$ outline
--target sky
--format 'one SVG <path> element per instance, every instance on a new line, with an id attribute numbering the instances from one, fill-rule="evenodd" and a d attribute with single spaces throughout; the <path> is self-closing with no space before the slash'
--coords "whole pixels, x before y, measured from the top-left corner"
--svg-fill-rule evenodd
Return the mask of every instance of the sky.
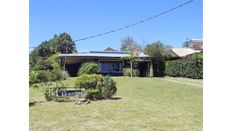
<path id="1" fill-rule="evenodd" d="M 43 41 L 53 38 L 54 34 L 59 34 L 65 32 L 71 35 L 72 39 L 74 40 L 104 32 L 139 21 L 145 18 L 152 16 L 186 2 L 187 0 L 29 0 L 29 47 L 36 47 Z M 76 48 L 78 52 L 97 51 L 101 51 L 108 47 L 112 47 L 113 49 L 120 50 L 120 39 L 130 36 L 143 47 L 153 42 L 160 41 L 166 45 L 171 45 L 174 47 L 182 47 L 183 43 L 187 39 L 203 39 L 203 6 L 202 0 L 194 0 L 193 2 L 169 13 L 146 22 L 117 32 L 86 40 L 76 42 Z"/>

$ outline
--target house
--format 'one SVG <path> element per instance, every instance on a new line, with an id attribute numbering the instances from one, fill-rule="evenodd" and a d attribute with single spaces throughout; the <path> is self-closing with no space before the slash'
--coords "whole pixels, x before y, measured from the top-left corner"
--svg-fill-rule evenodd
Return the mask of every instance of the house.
<path id="1" fill-rule="evenodd" d="M 98 63 L 100 70 L 99 74 L 106 75 L 122 76 L 123 74 L 123 69 L 126 68 L 130 68 L 130 65 L 128 61 L 124 59 L 121 58 L 124 57 L 128 57 L 129 55 L 128 53 L 120 51 L 118 51 L 109 47 L 102 51 L 91 51 L 82 53 L 74 54 L 59 54 L 60 59 L 61 57 L 62 65 L 65 65 L 65 68 L 71 76 L 77 76 L 77 72 L 80 67 L 81 64 L 85 62 L 93 61 L 97 63 Z M 173 60 L 178 59 L 183 59 L 190 55 L 195 54 L 193 53 L 203 52 L 203 41 L 199 39 L 194 39 L 190 40 L 189 46 L 185 48 L 172 48 L 171 51 L 171 56 L 173 57 L 169 58 Z M 134 52 L 138 54 L 138 56 L 135 60 L 138 64 L 137 63 L 137 68 L 141 77 L 146 76 L 153 76 L 155 73 L 153 69 L 153 65 L 149 56 L 137 50 Z"/>
<path id="2" fill-rule="evenodd" d="M 195 53 L 203 52 L 203 40 L 201 39 L 191 39 L 189 42 L 188 47 L 182 48 L 172 48 L 171 50 L 174 55 L 172 55 L 173 58 L 178 59 L 186 58 L 186 57 Z"/>
<path id="3" fill-rule="evenodd" d="M 65 68 L 69 73 L 72 76 L 76 76 L 77 72 L 80 67 L 81 63 L 92 61 L 97 62 L 99 66 L 100 70 L 99 74 L 106 75 L 123 76 L 123 69 L 125 68 L 129 68 L 130 66 L 127 60 L 121 58 L 129 56 L 129 54 L 124 52 L 114 50 L 114 49 L 107 48 L 105 51 L 91 51 L 83 53 L 73 54 L 59 54 L 60 59 L 61 57 L 62 65 L 66 64 L 65 65 Z M 135 60 L 138 64 L 138 69 L 140 73 L 140 76 L 146 76 L 153 75 L 150 71 L 152 67 L 149 56 L 142 53 L 139 53 L 137 58 Z"/>
<path id="4" fill-rule="evenodd" d="M 203 51 L 203 40 L 201 39 L 191 39 L 189 42 L 188 48 L 190 48 L 194 50 Z"/>

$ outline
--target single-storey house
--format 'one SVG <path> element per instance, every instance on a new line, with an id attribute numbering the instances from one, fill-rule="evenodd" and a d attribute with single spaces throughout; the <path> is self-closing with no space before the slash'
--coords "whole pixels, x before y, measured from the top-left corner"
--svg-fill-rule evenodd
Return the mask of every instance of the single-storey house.
<path id="1" fill-rule="evenodd" d="M 123 76 L 123 68 L 129 68 L 129 64 L 127 60 L 121 58 L 126 57 L 130 55 L 124 52 L 113 50 L 109 49 L 108 47 L 106 51 L 91 51 L 83 53 L 73 54 L 59 54 L 59 58 L 60 57 L 62 61 L 63 66 L 65 62 L 65 68 L 69 73 L 72 76 L 76 76 L 77 74 L 78 69 L 82 63 L 90 61 L 93 61 L 98 63 L 100 71 L 99 73 L 105 75 Z M 146 76 L 151 76 L 154 75 L 150 73 L 152 66 L 150 62 L 150 58 L 149 56 L 144 54 L 145 53 L 139 53 L 137 58 L 135 60 L 138 64 L 137 68 L 141 77 Z"/>

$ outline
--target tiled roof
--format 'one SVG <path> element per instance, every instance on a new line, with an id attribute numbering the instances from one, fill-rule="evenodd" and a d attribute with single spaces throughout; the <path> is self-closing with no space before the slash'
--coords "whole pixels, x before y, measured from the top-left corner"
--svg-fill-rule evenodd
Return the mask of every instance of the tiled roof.
<path id="1" fill-rule="evenodd" d="M 203 50 L 203 40 L 201 39 L 192 39 L 191 38 L 190 43 L 188 47 L 193 49 L 196 50 Z"/>

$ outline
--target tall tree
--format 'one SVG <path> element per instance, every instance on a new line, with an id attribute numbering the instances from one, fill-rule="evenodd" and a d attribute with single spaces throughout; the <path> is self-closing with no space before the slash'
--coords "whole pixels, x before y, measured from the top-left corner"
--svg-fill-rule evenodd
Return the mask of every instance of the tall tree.
<path id="1" fill-rule="evenodd" d="M 171 51 L 169 47 L 170 46 L 165 46 L 162 42 L 158 41 L 154 43 L 148 44 L 144 50 L 144 53 L 150 56 L 152 61 L 153 67 L 153 72 L 154 76 L 164 76 L 165 66 L 165 60 L 169 58 L 171 55 Z"/>
<path id="2" fill-rule="evenodd" d="M 129 52 L 128 51 L 134 52 L 138 52 L 142 51 L 142 47 L 132 39 L 134 38 L 130 36 L 126 36 L 126 37 L 121 39 L 121 46 L 120 50 L 123 51 Z"/>
<path id="3" fill-rule="evenodd" d="M 64 32 L 58 35 L 53 35 L 55 36 L 51 39 L 47 41 L 47 40 L 43 42 L 36 48 L 31 52 L 32 57 L 33 56 L 48 57 L 54 54 L 61 53 L 73 53 L 77 52 L 76 50 L 75 43 L 72 39 L 70 35 Z"/>

